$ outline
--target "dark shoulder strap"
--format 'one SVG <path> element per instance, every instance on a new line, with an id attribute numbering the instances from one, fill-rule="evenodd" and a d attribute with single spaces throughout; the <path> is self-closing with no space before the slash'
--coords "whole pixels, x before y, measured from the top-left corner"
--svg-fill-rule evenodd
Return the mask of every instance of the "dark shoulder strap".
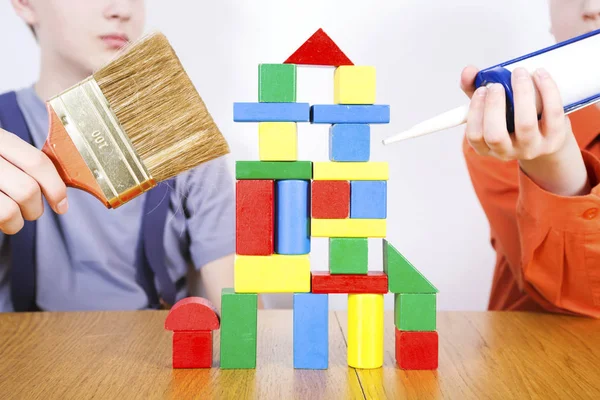
<path id="1" fill-rule="evenodd" d="M 11 297 L 13 305 L 15 311 L 33 311 L 37 309 L 36 300 L 36 262 L 35 258 L 36 226 L 36 221 L 26 221 L 23 229 L 15 235 L 9 237 L 11 249 Z M 34 145 L 26 122 L 17 102 L 16 93 L 10 92 L 0 95 L 0 124 L 2 128 L 16 135 L 28 143 Z"/>
<path id="2" fill-rule="evenodd" d="M 171 188 L 174 187 L 174 179 L 161 183 L 146 194 L 143 212 L 141 240 L 142 240 L 142 250 L 139 254 L 142 258 L 139 262 L 148 264 L 150 271 L 141 264 L 141 267 L 146 270 L 145 277 L 143 285 L 149 297 L 151 307 L 158 306 L 158 295 L 154 286 L 153 274 L 157 281 L 161 298 L 167 303 L 171 305 L 175 304 L 176 294 L 176 288 L 175 284 L 168 274 L 166 262 L 166 254 L 164 246 L 164 236 L 166 221 L 170 203 L 170 196 Z M 152 274 L 147 274 L 151 271 Z"/>

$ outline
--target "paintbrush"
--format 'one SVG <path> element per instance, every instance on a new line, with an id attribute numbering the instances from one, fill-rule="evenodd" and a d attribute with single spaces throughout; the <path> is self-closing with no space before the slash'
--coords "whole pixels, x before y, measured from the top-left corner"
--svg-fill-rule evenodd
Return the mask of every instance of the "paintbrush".
<path id="1" fill-rule="evenodd" d="M 115 208 L 166 180 L 200 164 L 228 153 L 229 147 L 166 38 L 161 33 L 153 33 L 126 47 L 110 62 L 91 76 L 48 101 L 49 136 L 42 150 L 53 162 L 67 186 L 78 188 L 93 195 L 109 208 Z"/>

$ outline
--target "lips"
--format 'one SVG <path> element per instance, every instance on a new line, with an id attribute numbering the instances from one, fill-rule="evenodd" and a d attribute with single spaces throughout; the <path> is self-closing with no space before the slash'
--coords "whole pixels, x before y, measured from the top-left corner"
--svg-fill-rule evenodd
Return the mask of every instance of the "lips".
<path id="1" fill-rule="evenodd" d="M 123 34 L 109 34 L 100 36 L 100 38 L 108 48 L 113 49 L 119 49 L 126 45 L 129 41 L 128 37 Z"/>

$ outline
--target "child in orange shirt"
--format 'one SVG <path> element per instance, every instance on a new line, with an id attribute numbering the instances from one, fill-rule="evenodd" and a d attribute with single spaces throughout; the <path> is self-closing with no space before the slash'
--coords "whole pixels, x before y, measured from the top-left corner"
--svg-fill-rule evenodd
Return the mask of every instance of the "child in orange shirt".
<path id="1" fill-rule="evenodd" d="M 532 77 L 523 69 L 516 69 L 512 75 L 512 87 L 514 92 L 515 134 L 509 136 L 505 119 L 505 92 L 500 84 L 474 89 L 474 80 L 478 70 L 468 66 L 461 74 L 461 88 L 471 99 L 463 149 L 474 188 L 491 225 L 491 243 L 497 253 L 496 265 L 489 306 L 490 310 L 516 310 L 543 311 L 600 317 L 600 141 L 596 140 L 600 132 L 600 106 L 590 106 L 565 117 L 557 85 L 545 70 L 538 70 Z M 600 0 L 549 0 L 553 36 L 560 41 L 600 28 Z M 541 120 L 537 119 L 534 85 L 540 93 L 543 109 Z"/>

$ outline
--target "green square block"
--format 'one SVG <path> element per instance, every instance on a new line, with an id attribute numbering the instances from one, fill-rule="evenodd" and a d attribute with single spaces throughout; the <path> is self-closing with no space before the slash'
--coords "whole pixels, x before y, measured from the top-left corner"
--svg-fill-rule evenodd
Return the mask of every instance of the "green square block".
<path id="1" fill-rule="evenodd" d="M 331 274 L 367 274 L 368 270 L 368 238 L 329 238 L 329 270 Z"/>
<path id="2" fill-rule="evenodd" d="M 220 368 L 225 369 L 252 369 L 256 368 L 257 331 L 257 294 L 243 294 L 235 293 L 233 288 L 226 288 L 222 290 L 222 308 L 220 326 Z"/>
<path id="3" fill-rule="evenodd" d="M 395 319 L 395 325 L 399 330 L 406 331 L 436 331 L 436 294 L 413 294 L 401 293 L 395 295 L 395 303 L 394 307 Z"/>
<path id="4" fill-rule="evenodd" d="M 296 65 L 292 64 L 259 64 L 259 102 L 296 102 Z"/>
<path id="5" fill-rule="evenodd" d="M 308 161 L 236 161 L 236 179 L 240 180 L 249 179 L 266 179 L 281 180 L 285 179 L 308 180 L 312 180 L 312 162 Z"/>

